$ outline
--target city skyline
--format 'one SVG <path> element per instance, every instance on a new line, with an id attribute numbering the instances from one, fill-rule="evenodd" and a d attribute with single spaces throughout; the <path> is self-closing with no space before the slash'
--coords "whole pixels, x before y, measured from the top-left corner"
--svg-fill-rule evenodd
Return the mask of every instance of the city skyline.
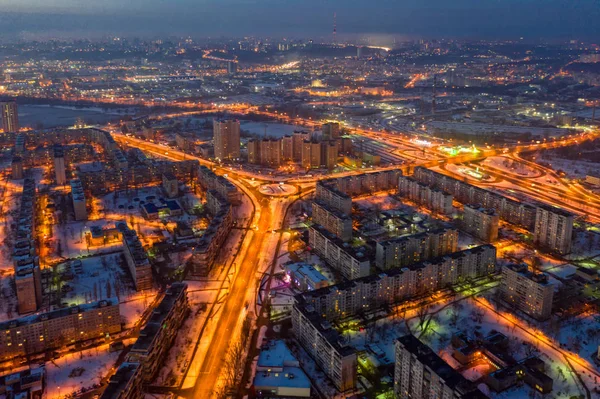
<path id="1" fill-rule="evenodd" d="M 121 3 L 113 0 L 98 3 L 67 0 L 56 0 L 49 2 L 27 0 L 16 3 L 9 0 L 0 0 L 0 9 L 5 10 L 0 18 L 5 36 L 16 38 L 97 37 L 104 35 L 136 35 L 152 37 L 164 35 L 219 36 L 263 35 L 309 37 L 330 37 L 332 32 L 333 14 L 337 14 L 337 32 L 339 38 L 378 34 L 414 38 L 426 37 L 506 39 L 524 38 L 529 40 L 550 39 L 594 39 L 599 32 L 595 22 L 600 15 L 600 9 L 593 0 L 577 1 L 551 0 L 546 2 L 509 0 L 487 1 L 465 0 L 450 2 L 435 0 L 424 5 L 417 1 L 394 2 L 382 1 L 379 7 L 364 0 L 320 2 L 312 0 L 302 2 L 263 0 L 254 2 L 241 0 L 164 2 L 157 0 Z"/>

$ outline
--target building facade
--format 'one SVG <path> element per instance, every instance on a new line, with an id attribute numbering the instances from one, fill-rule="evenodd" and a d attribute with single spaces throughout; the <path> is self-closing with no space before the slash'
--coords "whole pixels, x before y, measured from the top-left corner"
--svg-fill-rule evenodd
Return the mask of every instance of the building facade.
<path id="1" fill-rule="evenodd" d="M 18 110 L 17 103 L 14 101 L 10 101 L 8 102 L 1 102 L 0 106 L 2 121 L 2 125 L 4 133 L 15 133 L 19 131 L 20 125 L 19 127 Z"/>
<path id="2" fill-rule="evenodd" d="M 376 246 L 376 264 L 379 268 L 385 269 L 408 266 L 415 263 L 451 253 L 456 252 L 458 245 L 458 230 L 450 228 L 444 229 L 438 229 L 391 239 L 378 242 Z"/>
<path id="3" fill-rule="evenodd" d="M 162 366 L 177 335 L 178 331 L 189 312 L 189 306 L 187 296 L 187 285 L 180 283 L 174 283 L 166 290 L 165 295 L 157 307 L 153 310 L 149 320 L 141 331 L 138 338 L 128 354 L 127 361 L 140 364 L 142 368 L 143 380 L 150 383 L 155 377 Z"/>
<path id="4" fill-rule="evenodd" d="M 554 286 L 550 283 L 547 275 L 543 273 L 536 273 L 528 271 L 527 265 L 523 264 L 512 264 L 502 267 L 502 280 L 500 288 L 500 292 L 503 300 L 520 310 L 533 317 L 540 320 L 544 320 L 550 317 L 552 309 L 554 290 Z"/>
<path id="5" fill-rule="evenodd" d="M 353 247 L 320 225 L 314 224 L 309 229 L 309 245 L 312 250 L 322 258 L 331 267 L 339 272 L 348 279 L 354 279 L 369 275 L 371 270 L 371 262 L 367 252 L 367 248 L 362 247 L 356 248 Z"/>
<path id="6" fill-rule="evenodd" d="M 398 186 L 399 194 L 418 204 L 426 207 L 436 213 L 448 215 L 453 212 L 453 208 L 452 203 L 453 199 L 452 195 L 436 189 L 417 181 L 411 177 L 407 176 L 400 176 Z"/>
<path id="7" fill-rule="evenodd" d="M 561 209 L 545 205 L 541 205 L 537 208 L 534 233 L 534 243 L 540 247 L 547 250 L 564 255 L 571 253 L 573 231 L 574 215 Z"/>
<path id="8" fill-rule="evenodd" d="M 29 355 L 46 351 L 46 350 L 59 348 L 66 345 L 91 339 L 104 337 L 121 331 L 121 322 L 118 298 L 113 298 L 91 303 L 65 308 L 49 312 L 7 321 L 0 323 L 0 361 L 8 360 L 15 357 Z"/>
<path id="9" fill-rule="evenodd" d="M 464 215 L 462 227 L 466 232 L 483 241 L 491 243 L 498 239 L 499 217 L 494 209 L 487 209 L 475 204 L 464 204 Z"/>
<path id="10" fill-rule="evenodd" d="M 240 158 L 240 124 L 238 120 L 231 119 L 225 120 L 215 120 L 213 122 L 213 137 L 215 158 L 221 161 L 228 160 L 236 160 Z"/>
<path id="11" fill-rule="evenodd" d="M 342 240 L 342 241 L 347 242 L 352 239 L 352 230 L 353 230 L 351 217 L 336 210 L 330 208 L 323 202 L 317 200 L 312 203 L 312 218 L 313 222 L 322 226 L 330 232 L 334 234 Z"/>
<path id="12" fill-rule="evenodd" d="M 395 398 L 402 399 L 426 398 L 447 399 L 453 399 L 466 398 L 468 393 L 476 391 L 476 387 L 443 360 L 430 348 L 410 333 L 396 340 L 395 347 L 394 390 Z M 479 394 L 470 395 L 469 398 L 486 398 L 480 391 Z"/>

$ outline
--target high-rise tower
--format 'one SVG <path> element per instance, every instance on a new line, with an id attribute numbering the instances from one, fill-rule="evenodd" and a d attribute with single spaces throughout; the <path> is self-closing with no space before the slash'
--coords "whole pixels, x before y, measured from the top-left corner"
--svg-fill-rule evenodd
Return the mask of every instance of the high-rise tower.
<path id="1" fill-rule="evenodd" d="M 2 126 L 5 133 L 12 132 L 18 132 L 19 128 L 18 113 L 17 105 L 15 101 L 5 102 L 0 103 L 0 108 L 2 120 Z"/>

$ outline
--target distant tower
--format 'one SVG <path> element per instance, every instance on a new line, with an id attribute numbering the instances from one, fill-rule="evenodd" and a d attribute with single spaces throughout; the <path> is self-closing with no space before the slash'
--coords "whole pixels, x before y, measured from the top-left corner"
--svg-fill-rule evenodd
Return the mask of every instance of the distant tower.
<path id="1" fill-rule="evenodd" d="M 434 75 L 432 91 L 432 114 L 435 114 L 436 110 L 436 91 L 437 79 L 437 75 Z"/>
<path id="2" fill-rule="evenodd" d="M 17 104 L 16 101 L 12 101 L 8 102 L 4 102 L 0 103 L 0 107 L 2 120 L 2 125 L 4 133 L 8 133 L 10 132 L 15 133 L 19 131 L 19 125 Z"/>
<path id="3" fill-rule="evenodd" d="M 332 36 L 333 40 L 333 44 L 335 44 L 337 43 L 336 38 L 337 31 L 336 16 L 336 12 L 334 12 L 333 21 L 333 31 Z"/>

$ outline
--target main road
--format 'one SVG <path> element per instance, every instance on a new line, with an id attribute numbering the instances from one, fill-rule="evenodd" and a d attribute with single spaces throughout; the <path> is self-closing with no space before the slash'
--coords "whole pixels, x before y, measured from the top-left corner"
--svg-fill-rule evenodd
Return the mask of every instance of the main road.
<path id="1" fill-rule="evenodd" d="M 265 261 L 271 263 L 268 239 L 272 230 L 281 228 L 283 223 L 283 216 L 291 200 L 287 199 L 279 199 L 282 203 L 280 207 L 284 212 L 275 212 L 269 205 L 269 199 L 261 194 L 256 188 L 248 186 L 244 181 L 245 174 L 240 175 L 235 171 L 223 168 L 222 172 L 228 173 L 228 179 L 250 198 L 255 208 L 255 228 L 249 230 L 241 247 L 247 249 L 240 252 L 236 261 L 236 273 L 231 283 L 218 317 L 217 326 L 205 353 L 199 373 L 193 388 L 181 392 L 180 396 L 188 398 L 211 398 L 216 391 L 219 380 L 228 349 L 238 338 L 240 327 L 240 319 L 253 308 L 247 305 L 252 295 L 256 290 L 257 281 L 256 277 L 260 265 Z M 116 139 L 129 145 L 173 160 L 194 159 L 205 165 L 216 166 L 212 162 L 152 143 L 124 136 L 115 135 Z"/>

